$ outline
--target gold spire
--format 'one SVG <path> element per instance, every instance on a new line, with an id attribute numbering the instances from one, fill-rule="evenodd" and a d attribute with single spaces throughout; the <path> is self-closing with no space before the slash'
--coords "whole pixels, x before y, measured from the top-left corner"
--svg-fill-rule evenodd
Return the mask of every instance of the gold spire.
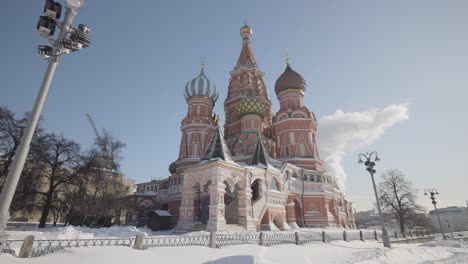
<path id="1" fill-rule="evenodd" d="M 285 52 L 286 58 L 286 62 L 289 66 L 290 61 L 289 54 L 288 55 L 288 50 L 286 47 Z"/>
<path id="2" fill-rule="evenodd" d="M 245 19 L 245 22 L 243 27 L 241 28 L 240 33 L 241 37 L 243 34 L 243 33 L 247 33 L 251 35 L 252 35 L 252 30 L 247 24 L 247 19 Z"/>

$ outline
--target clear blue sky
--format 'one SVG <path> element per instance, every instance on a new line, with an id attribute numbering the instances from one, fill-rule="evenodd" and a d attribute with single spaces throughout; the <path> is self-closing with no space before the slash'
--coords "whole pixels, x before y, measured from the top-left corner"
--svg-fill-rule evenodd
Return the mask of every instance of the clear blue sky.
<path id="1" fill-rule="evenodd" d="M 391 128 L 374 144 L 359 151 L 378 150 L 382 159 L 378 172 L 394 167 L 403 170 L 419 189 L 438 187 L 440 206 L 463 205 L 468 198 L 468 177 L 466 168 L 468 124 L 467 96 L 468 74 L 468 1 L 207 1 L 88 1 L 75 20 L 75 24 L 84 23 L 92 28 L 93 47 L 64 57 L 59 66 L 43 111 L 43 125 L 47 130 L 60 133 L 79 142 L 87 149 L 95 137 L 85 117 L 86 112 L 91 114 L 99 129 L 105 128 L 127 144 L 122 165 L 123 172 L 138 182 L 168 175 L 167 166 L 177 158 L 180 138 L 180 122 L 187 112 L 183 91 L 185 83 L 199 73 L 200 58 L 206 55 L 206 74 L 220 88 L 220 97 L 214 109 L 222 115 L 230 71 L 234 66 L 241 49 L 239 31 L 246 17 L 253 30 L 253 50 L 269 90 L 273 91 L 275 79 L 284 71 L 284 49 L 288 48 L 294 69 L 301 73 L 309 85 L 304 103 L 319 116 L 331 114 L 337 109 L 345 111 L 366 111 L 396 103 L 409 103 L 410 119 Z M 21 0 L 3 2 L 2 29 L 0 72 L 0 105 L 6 105 L 19 114 L 30 111 L 46 66 L 36 53 L 36 45 L 46 43 L 37 33 L 35 27 L 44 5 L 40 0 Z M 373 196 L 368 175 L 356 162 L 356 153 L 347 154 L 344 164 L 348 176 L 347 189 L 358 210 L 370 208 Z M 430 208 L 430 200 L 421 195 L 419 202 Z M 276 107 L 276 98 L 271 98 Z"/>

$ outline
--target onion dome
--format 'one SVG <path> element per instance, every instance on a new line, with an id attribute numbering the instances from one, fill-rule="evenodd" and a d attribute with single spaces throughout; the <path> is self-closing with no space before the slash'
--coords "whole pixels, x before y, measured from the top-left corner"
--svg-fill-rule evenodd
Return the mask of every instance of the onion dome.
<path id="1" fill-rule="evenodd" d="M 289 89 L 299 89 L 303 91 L 305 91 L 306 87 L 306 84 L 304 78 L 298 73 L 292 69 L 288 63 L 286 68 L 282 75 L 277 79 L 275 86 L 275 91 L 277 95 L 282 91 Z"/>
<path id="2" fill-rule="evenodd" d="M 216 88 L 215 83 L 211 81 L 205 76 L 204 71 L 204 66 L 202 63 L 201 71 L 199 75 L 195 78 L 188 82 L 185 87 L 184 95 L 187 101 L 191 96 L 205 96 L 210 98 L 214 103 L 218 99 L 219 93 L 218 89 Z"/>
<path id="3" fill-rule="evenodd" d="M 237 114 L 240 118 L 246 115 L 250 114 L 254 114 L 258 115 L 263 118 L 265 116 L 266 112 L 266 108 L 262 101 L 257 97 L 255 97 L 250 94 L 242 100 L 238 105 L 236 109 Z"/>
<path id="4" fill-rule="evenodd" d="M 240 36 L 241 36 L 245 33 L 249 33 L 247 34 L 252 35 L 253 31 L 252 30 L 247 24 L 247 20 L 246 19 L 244 25 L 240 30 Z"/>
<path id="5" fill-rule="evenodd" d="M 174 162 L 172 163 L 171 163 L 168 169 L 171 174 L 175 174 L 176 173 L 176 169 L 177 167 L 175 162 Z"/>

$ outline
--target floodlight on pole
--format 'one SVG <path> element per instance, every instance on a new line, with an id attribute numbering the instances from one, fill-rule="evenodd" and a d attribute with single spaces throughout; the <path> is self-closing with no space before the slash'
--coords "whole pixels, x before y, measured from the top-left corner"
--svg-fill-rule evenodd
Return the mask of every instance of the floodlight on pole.
<path id="1" fill-rule="evenodd" d="M 366 170 L 370 173 L 376 200 L 377 207 L 380 218 L 382 230 L 382 238 L 384 246 L 385 247 L 391 248 L 391 244 L 390 241 L 385 225 L 384 217 L 381 210 L 378 193 L 377 190 L 374 178 L 374 173 L 375 175 L 376 171 L 373 167 L 377 164 L 375 163 L 380 161 L 380 160 L 376 151 L 370 153 L 366 152 L 365 154 L 362 153 L 358 154 L 358 159 L 359 157 L 358 163 L 362 163 L 366 166 Z M 364 158 L 365 162 L 363 160 Z"/>
<path id="2" fill-rule="evenodd" d="M 56 21 L 61 17 L 62 5 L 52 0 L 45 0 L 44 15 L 40 17 L 37 25 L 37 29 L 40 35 L 48 40 L 53 46 L 38 45 L 38 52 L 41 57 L 48 61 L 48 67 L 44 76 L 30 116 L 24 130 L 22 138 L 9 169 L 8 173 L 0 193 L 0 255 L 5 245 L 8 235 L 5 230 L 10 217 L 9 210 L 22 171 L 29 151 L 31 141 L 35 130 L 53 77 L 59 60 L 63 54 L 67 54 L 71 51 L 77 51 L 84 47 L 88 47 L 90 43 L 89 37 L 83 37 L 82 35 L 74 40 L 66 37 L 76 31 L 71 25 L 78 9 L 83 6 L 83 0 L 67 0 L 67 5 L 64 18 L 62 22 Z M 60 32 L 56 40 L 51 38 L 54 34 L 58 25 Z M 86 34 L 90 30 L 82 30 L 80 34 Z"/>
<path id="3" fill-rule="evenodd" d="M 438 221 L 440 229 L 441 232 L 444 240 L 446 239 L 445 234 L 443 230 L 443 228 L 438 211 L 436 198 L 435 195 L 439 195 L 439 194 L 436 188 L 431 188 L 427 189 L 424 189 L 424 195 L 428 195 L 429 194 L 433 204 Z"/>

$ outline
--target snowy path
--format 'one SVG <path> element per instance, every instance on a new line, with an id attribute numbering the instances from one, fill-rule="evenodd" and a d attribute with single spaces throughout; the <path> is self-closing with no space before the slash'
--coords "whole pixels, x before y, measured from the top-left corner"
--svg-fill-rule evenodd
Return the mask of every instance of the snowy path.
<path id="1" fill-rule="evenodd" d="M 71 249 L 33 259 L 21 259 L 5 254 L 0 257 L 0 263 L 17 264 L 29 263 L 34 264 L 79 264 L 83 263 L 92 264 L 112 263 L 119 264 L 153 262 L 161 263 L 218 264 L 241 264 L 316 263 L 330 264 L 345 263 L 373 264 L 410 263 L 422 263 L 426 264 L 433 263 L 468 263 L 468 245 L 460 242 L 440 242 L 429 244 L 408 244 L 394 245 L 393 249 L 382 248 L 381 243 L 356 241 L 350 242 L 336 241 L 329 243 L 315 243 L 302 246 L 288 245 L 269 247 L 263 247 L 255 245 L 231 246 L 218 249 L 213 249 L 206 247 L 188 247 L 152 248 L 148 250 L 140 251 L 124 247 L 100 247 Z"/>

